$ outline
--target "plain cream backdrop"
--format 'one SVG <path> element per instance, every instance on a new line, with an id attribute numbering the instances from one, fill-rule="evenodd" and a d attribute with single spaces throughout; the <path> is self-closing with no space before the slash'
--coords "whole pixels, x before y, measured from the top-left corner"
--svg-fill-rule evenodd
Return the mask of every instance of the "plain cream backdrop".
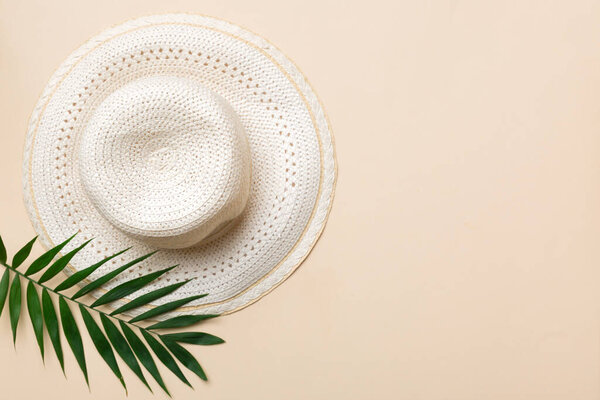
<path id="1" fill-rule="evenodd" d="M 600 399 L 600 87 L 600 4 L 596 1 L 362 1 L 166 0 L 38 1 L 0 0 L 0 233 L 13 251 L 34 234 L 21 201 L 21 154 L 29 114 L 52 72 L 71 51 L 102 29 L 134 17 L 165 12 L 195 12 L 223 18 L 267 37 L 299 65 L 323 100 L 335 134 L 340 174 L 333 209 L 323 236 L 305 263 L 290 279 L 258 303 L 238 313 L 209 323 L 207 330 L 227 339 L 227 345 L 193 349 L 210 376 L 210 384 L 192 378 L 197 390 L 190 390 L 162 369 L 175 399 Z M 122 389 L 84 334 L 92 387 L 90 395 L 70 351 L 66 351 L 67 380 L 63 376 L 51 349 L 42 365 L 27 316 L 21 324 L 16 350 L 12 346 L 7 314 L 0 319 L 0 399 L 125 399 Z M 153 398 L 124 366 L 130 399 L 163 398 L 158 387 Z"/>

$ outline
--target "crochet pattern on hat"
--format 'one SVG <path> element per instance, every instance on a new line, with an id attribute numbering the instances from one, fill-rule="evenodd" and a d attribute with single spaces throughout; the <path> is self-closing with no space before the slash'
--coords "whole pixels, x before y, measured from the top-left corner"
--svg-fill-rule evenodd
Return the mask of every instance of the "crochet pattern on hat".
<path id="1" fill-rule="evenodd" d="M 302 74 L 280 51 L 263 39 L 230 23 L 207 17 L 190 15 L 165 15 L 137 19 L 108 30 L 87 42 L 63 63 L 50 80 L 31 117 L 25 149 L 23 185 L 25 201 L 34 227 L 48 248 L 79 231 L 78 240 L 96 239 L 69 264 L 72 272 L 127 246 L 140 254 L 160 249 L 151 262 L 122 276 L 123 280 L 155 270 L 157 265 L 180 264 L 145 291 L 195 277 L 177 296 L 210 295 L 164 317 L 193 312 L 221 314 L 238 310 L 262 297 L 288 277 L 308 255 L 323 229 L 332 203 L 336 172 L 332 134 L 319 101 Z M 98 276 L 115 267 L 110 262 L 95 272 Z M 152 306 L 175 299 L 167 296 Z"/>

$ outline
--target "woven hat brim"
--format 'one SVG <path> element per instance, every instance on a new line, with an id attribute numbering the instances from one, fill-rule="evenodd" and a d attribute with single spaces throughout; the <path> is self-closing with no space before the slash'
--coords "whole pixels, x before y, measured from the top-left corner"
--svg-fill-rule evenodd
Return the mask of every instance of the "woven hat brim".
<path id="1" fill-rule="evenodd" d="M 229 313 L 240 309 L 256 301 L 282 282 L 300 265 L 315 244 L 323 229 L 332 203 L 336 177 L 336 170 L 333 137 L 323 109 L 311 87 L 296 66 L 275 47 L 256 35 L 229 23 L 204 16 L 172 15 L 147 17 L 127 22 L 98 35 L 79 48 L 62 64 L 50 80 L 32 114 L 25 148 L 23 184 L 25 201 L 31 220 L 44 245 L 50 247 L 72 233 L 71 221 L 64 220 L 60 209 L 41 210 L 45 205 L 39 201 L 51 195 L 44 186 L 46 182 L 39 171 L 46 167 L 36 152 L 36 139 L 42 130 L 49 104 L 67 78 L 94 50 L 116 37 L 122 37 L 131 32 L 159 26 L 189 26 L 205 29 L 248 47 L 271 63 L 289 81 L 289 87 L 293 88 L 310 118 L 318 148 L 318 167 L 313 178 L 318 174 L 318 190 L 310 207 L 310 216 L 302 227 L 300 235 L 290 244 L 285 252 L 277 255 L 278 262 L 240 282 L 234 289 L 228 292 L 214 293 L 198 302 L 163 317 L 175 315 L 182 312 L 191 313 Z M 101 249 L 91 249 L 82 257 L 74 260 L 69 266 L 68 271 L 73 272 L 88 265 L 88 261 L 108 252 L 120 250 L 114 243 Z M 170 253 L 166 251 L 163 257 L 143 267 L 139 273 L 168 264 Z M 198 267 L 186 271 L 194 277 L 204 276 L 205 268 L 218 268 L 217 264 Z M 115 231 L 110 235 L 121 235 L 116 242 L 122 244 L 121 248 L 131 246 L 132 242 L 125 234 Z M 203 293 L 209 285 L 194 287 L 186 292 L 179 293 L 179 297 Z M 132 243 L 140 253 L 149 250 L 139 243 Z M 87 232 L 103 243 L 109 241 L 93 232 Z M 296 208 L 306 208 L 308 204 L 300 204 Z M 259 265 L 258 258 L 254 264 Z"/>

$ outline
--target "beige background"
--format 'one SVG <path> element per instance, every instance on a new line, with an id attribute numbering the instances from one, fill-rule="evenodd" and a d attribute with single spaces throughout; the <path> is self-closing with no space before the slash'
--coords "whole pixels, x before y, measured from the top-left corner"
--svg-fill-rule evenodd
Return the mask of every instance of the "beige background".
<path id="1" fill-rule="evenodd" d="M 102 29 L 136 16 L 175 11 L 198 12 L 230 20 L 272 40 L 301 67 L 321 97 L 335 132 L 340 171 L 335 201 L 326 231 L 307 261 L 288 281 L 258 303 L 238 313 L 209 323 L 208 330 L 228 339 L 227 345 L 193 349 L 212 378 L 208 385 L 192 378 L 197 390 L 191 391 L 163 370 L 175 399 L 600 399 L 600 55 L 600 4 L 596 1 L 327 1 L 199 0 L 81 1 L 0 1 L 0 231 L 13 251 L 33 235 L 20 195 L 21 153 L 29 114 L 52 71 L 75 48 Z M 46 367 L 41 362 L 27 318 L 21 325 L 16 350 L 12 347 L 7 315 L 0 320 L 0 399 L 121 399 L 124 392 L 86 338 L 92 393 L 88 392 L 69 350 L 66 358 L 68 380 L 63 377 L 53 352 L 47 352 Z M 131 399 L 152 398 L 124 366 Z"/>

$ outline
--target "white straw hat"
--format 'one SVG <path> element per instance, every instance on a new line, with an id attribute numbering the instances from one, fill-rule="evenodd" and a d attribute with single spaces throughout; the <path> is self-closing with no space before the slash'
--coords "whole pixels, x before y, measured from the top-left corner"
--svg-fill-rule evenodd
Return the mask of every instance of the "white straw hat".
<path id="1" fill-rule="evenodd" d="M 289 276 L 310 252 L 323 228 L 331 206 L 336 176 L 333 137 L 320 103 L 300 71 L 269 42 L 235 25 L 208 17 L 191 15 L 166 15 L 140 18 L 120 25 L 95 36 L 68 57 L 51 78 L 32 114 L 25 147 L 23 184 L 25 201 L 31 220 L 44 246 L 52 247 L 78 231 L 77 241 L 95 238 L 69 265 L 70 274 L 131 245 L 131 250 L 91 275 L 90 280 L 127 261 L 160 248 L 158 253 L 114 280 L 111 287 L 146 272 L 180 264 L 154 285 L 138 292 L 136 296 L 181 280 L 196 278 L 156 305 L 177 298 L 206 293 L 210 295 L 164 317 L 185 313 L 223 313 L 235 311 L 259 299 Z"/>

